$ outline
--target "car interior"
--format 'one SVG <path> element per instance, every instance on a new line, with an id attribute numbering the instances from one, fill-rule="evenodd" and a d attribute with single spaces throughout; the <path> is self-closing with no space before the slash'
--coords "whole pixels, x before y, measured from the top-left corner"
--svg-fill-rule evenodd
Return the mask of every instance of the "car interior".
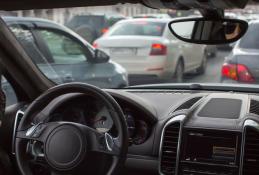
<path id="1" fill-rule="evenodd" d="M 81 175 L 85 174 L 94 175 L 111 175 L 116 174 L 137 175 L 259 175 L 259 86 L 252 84 L 237 84 L 175 83 L 139 85 L 113 89 L 103 89 L 83 82 L 74 82 L 57 84 L 44 75 L 33 61 L 3 20 L 0 19 L 0 73 L 10 84 L 16 94 L 17 102 L 7 106 L 5 91 L 0 90 L 0 175 Z M 237 0 L 192 0 L 188 1 L 178 0 L 112 0 L 108 1 L 100 0 L 96 1 L 76 0 L 45 0 L 41 1 L 27 0 L 0 1 L 0 9 L 4 11 L 91 6 L 102 6 L 128 3 L 132 4 L 141 3 L 149 8 L 179 10 L 198 10 L 203 17 L 184 18 L 173 20 L 168 26 L 173 35 L 184 42 L 213 45 L 218 44 L 229 44 L 237 41 L 245 34 L 249 27 L 247 22 L 240 19 L 228 19 L 224 17 L 224 11 L 235 8 L 242 9 L 249 5 L 257 4 L 259 1 Z M 182 23 L 191 23 L 193 27 L 189 34 L 183 34 L 180 28 L 176 26 Z M 98 58 L 109 60 L 108 55 L 96 49 L 93 54 Z"/>

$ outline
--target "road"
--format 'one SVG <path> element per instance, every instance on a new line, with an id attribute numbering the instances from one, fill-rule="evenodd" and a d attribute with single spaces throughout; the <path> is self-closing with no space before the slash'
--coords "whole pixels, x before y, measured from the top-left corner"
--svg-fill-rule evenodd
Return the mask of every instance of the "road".
<path id="1" fill-rule="evenodd" d="M 207 61 L 207 65 L 206 72 L 202 75 L 197 75 L 193 76 L 193 75 L 185 77 L 185 81 L 183 82 L 190 83 L 196 83 L 200 82 L 207 83 L 219 83 L 220 81 L 221 71 L 221 67 L 225 57 L 227 56 L 229 52 L 225 51 L 218 51 L 217 54 L 217 56 L 213 58 L 209 58 Z"/>
<path id="2" fill-rule="evenodd" d="M 207 66 L 206 71 L 204 74 L 200 75 L 196 75 L 192 74 L 186 75 L 184 79 L 184 83 L 219 83 L 220 81 L 221 71 L 221 67 L 225 57 L 226 56 L 229 54 L 229 51 L 218 51 L 217 54 L 217 56 L 213 58 L 208 58 L 207 62 Z M 170 83 L 170 81 L 165 81 L 157 79 L 152 78 L 146 79 L 136 79 L 130 78 L 130 85 L 146 84 L 161 83 Z"/>

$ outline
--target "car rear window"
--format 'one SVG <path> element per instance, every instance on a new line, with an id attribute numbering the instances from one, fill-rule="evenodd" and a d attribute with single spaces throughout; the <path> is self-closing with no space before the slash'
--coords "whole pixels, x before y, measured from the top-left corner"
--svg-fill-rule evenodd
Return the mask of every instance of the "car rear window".
<path id="1" fill-rule="evenodd" d="M 134 35 L 141 36 L 162 36 L 166 25 L 166 23 L 158 22 L 137 21 L 136 21 L 134 22 L 128 22 L 120 23 L 113 28 L 108 35 L 111 36 L 130 36 Z"/>
<path id="2" fill-rule="evenodd" d="M 101 26 L 105 25 L 105 17 L 103 16 L 76 16 L 66 25 L 68 26 L 77 27 L 75 26 L 88 25 L 98 27 L 103 27 Z"/>
<path id="3" fill-rule="evenodd" d="M 251 49 L 259 49 L 259 32 L 258 34 L 259 28 L 259 23 L 257 24 L 251 24 L 248 29 L 248 30 L 241 40 L 240 41 L 239 46 L 240 48 Z"/>

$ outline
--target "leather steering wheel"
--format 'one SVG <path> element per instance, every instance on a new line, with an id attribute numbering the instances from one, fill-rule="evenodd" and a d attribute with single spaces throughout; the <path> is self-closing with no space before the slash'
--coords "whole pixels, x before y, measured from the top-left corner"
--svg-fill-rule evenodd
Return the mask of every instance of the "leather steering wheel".
<path id="1" fill-rule="evenodd" d="M 81 83 L 69 83 L 56 86 L 48 90 L 31 103 L 25 112 L 24 116 L 22 119 L 16 132 L 15 147 L 16 158 L 19 169 L 22 175 L 32 175 L 33 173 L 29 165 L 29 161 L 39 161 L 47 166 L 50 170 L 51 174 L 85 174 L 96 171 L 91 168 L 100 169 L 104 167 L 98 167 L 100 162 L 96 162 L 91 158 L 98 154 L 98 155 L 109 156 L 111 161 L 103 163 L 108 166 L 106 171 L 99 174 L 116 174 L 124 164 L 126 158 L 128 146 L 128 136 L 127 123 L 120 107 L 114 99 L 109 94 L 94 86 Z M 57 122 L 49 122 L 45 119 L 49 117 L 40 112 L 54 99 L 60 96 L 69 93 L 78 93 L 87 94 L 99 99 L 104 103 L 109 111 L 118 135 L 115 139 L 108 133 L 101 133 L 94 129 L 82 124 L 78 123 L 61 121 Z M 34 121 L 35 117 L 37 118 L 37 122 Z M 30 155 L 34 152 L 33 156 Z M 39 154 L 36 152 L 42 152 Z M 40 147 L 36 145 L 41 145 Z"/>

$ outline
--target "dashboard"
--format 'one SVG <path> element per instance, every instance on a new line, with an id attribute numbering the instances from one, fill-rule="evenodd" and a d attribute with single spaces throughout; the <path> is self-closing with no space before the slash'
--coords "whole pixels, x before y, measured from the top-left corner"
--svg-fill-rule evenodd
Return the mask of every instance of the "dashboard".
<path id="1" fill-rule="evenodd" d="M 126 169 L 130 169 L 135 175 L 139 172 L 152 175 L 158 174 L 173 175 L 249 175 L 259 174 L 259 96 L 252 94 L 232 92 L 226 92 L 187 90 L 182 91 L 176 90 L 157 90 L 128 89 L 124 90 L 106 90 L 109 94 L 113 96 L 122 109 L 128 124 L 129 138 L 129 149 L 126 164 Z M 88 95 L 76 94 L 66 94 L 50 104 L 55 106 L 52 111 L 47 111 L 50 115 L 50 121 L 68 121 L 81 123 L 89 126 L 101 132 L 107 132 L 116 137 L 116 131 L 109 111 L 101 101 Z"/>
<path id="2" fill-rule="evenodd" d="M 95 98 L 90 95 L 82 95 L 79 94 L 75 95 L 63 96 L 61 101 L 56 100 L 60 102 L 51 104 L 55 109 L 51 111 L 48 111 L 49 115 L 49 122 L 60 121 L 65 121 L 78 123 L 89 126 L 94 129 L 102 133 L 106 133 L 107 132 L 113 136 L 113 137 L 117 137 L 117 133 L 111 114 L 109 110 L 101 100 Z M 139 145 L 145 142 L 148 138 L 150 134 L 151 130 L 151 123 L 149 119 L 148 121 L 149 116 L 143 111 L 139 109 L 124 101 L 118 100 L 121 107 L 127 122 L 128 131 L 129 135 L 129 145 Z"/>

